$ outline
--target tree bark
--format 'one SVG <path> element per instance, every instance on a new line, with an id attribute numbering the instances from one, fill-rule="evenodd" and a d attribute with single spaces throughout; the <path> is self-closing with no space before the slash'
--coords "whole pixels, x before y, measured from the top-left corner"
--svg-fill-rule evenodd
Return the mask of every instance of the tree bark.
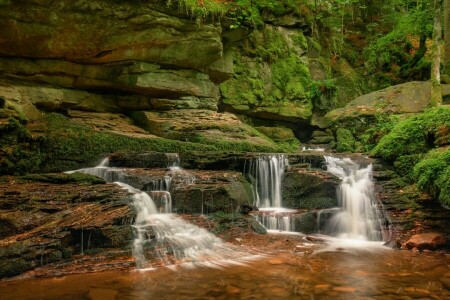
<path id="1" fill-rule="evenodd" d="M 440 75 L 441 53 L 442 35 L 442 26 L 441 22 L 442 10 L 442 0 L 434 0 L 434 19 L 433 38 L 432 53 L 431 76 L 431 82 L 432 86 L 431 91 L 431 106 L 437 106 L 442 104 L 442 95 L 440 81 L 441 80 Z"/>
<path id="2" fill-rule="evenodd" d="M 444 73 L 448 76 L 450 77 L 450 0 L 444 0 Z"/>

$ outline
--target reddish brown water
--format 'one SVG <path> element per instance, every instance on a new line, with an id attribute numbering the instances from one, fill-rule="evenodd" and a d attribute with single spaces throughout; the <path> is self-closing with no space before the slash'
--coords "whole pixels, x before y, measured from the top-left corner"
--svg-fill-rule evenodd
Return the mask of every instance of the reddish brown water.
<path id="1" fill-rule="evenodd" d="M 359 250 L 350 252 L 341 251 L 320 253 L 312 255 L 281 253 L 250 262 L 245 266 L 230 266 L 223 269 L 203 268 L 190 269 L 178 267 L 176 271 L 165 268 L 144 272 L 108 272 L 18 281 L 0 284 L 0 299 L 134 299 L 330 299 L 450 299 L 450 280 L 449 255 L 441 254 L 412 253 L 405 251 L 381 250 L 368 252 Z"/>

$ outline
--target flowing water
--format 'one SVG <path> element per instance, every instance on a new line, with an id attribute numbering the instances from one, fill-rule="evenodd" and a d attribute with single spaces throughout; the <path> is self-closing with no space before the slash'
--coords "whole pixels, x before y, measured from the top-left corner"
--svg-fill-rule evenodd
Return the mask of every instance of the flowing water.
<path id="1" fill-rule="evenodd" d="M 289 166 L 287 158 L 283 155 L 271 155 L 269 156 L 261 156 L 253 158 L 247 162 L 244 171 L 252 184 L 254 197 L 254 204 L 261 212 L 255 215 L 258 221 L 265 227 L 270 230 L 290 231 L 294 231 L 294 223 L 290 214 L 296 211 L 282 208 L 282 193 L 281 186 L 283 177 L 286 170 Z"/>
<path id="2" fill-rule="evenodd" d="M 337 194 L 340 207 L 329 220 L 324 233 L 344 238 L 369 240 L 378 241 L 387 237 L 383 235 L 383 228 L 384 218 L 377 204 L 374 194 L 374 185 L 372 179 L 372 165 L 361 167 L 350 159 L 346 158 L 342 159 L 329 156 L 325 156 L 327 167 L 327 171 L 338 177 L 341 181 Z"/>
<path id="3" fill-rule="evenodd" d="M 195 265 L 221 266 L 235 263 L 239 261 L 247 261 L 256 257 L 240 252 L 208 231 L 187 222 L 172 212 L 172 203 L 170 191 L 171 177 L 169 176 L 151 181 L 145 187 L 147 191 L 142 191 L 125 183 L 126 179 L 126 169 L 109 168 L 107 158 L 95 167 L 69 171 L 67 173 L 79 172 L 100 177 L 109 182 L 113 182 L 133 194 L 133 205 L 136 211 L 136 216 L 133 228 L 135 235 L 132 250 L 138 268 L 151 268 L 148 259 L 156 255 L 164 265 L 170 265 L 176 263 L 189 263 Z M 167 154 L 169 162 L 168 168 L 172 176 L 182 177 L 187 183 L 192 182 L 192 175 L 181 169 L 178 154 Z M 150 195 L 155 196 L 155 202 Z"/>
<path id="4" fill-rule="evenodd" d="M 0 284 L 0 300 L 17 299 L 97 299 L 101 300 L 118 299 L 276 299 L 449 299 L 450 278 L 449 257 L 444 255 L 378 249 L 371 251 L 358 250 L 352 253 L 339 251 L 335 252 L 324 252 L 308 255 L 283 253 L 261 260 L 250 262 L 247 267 L 237 265 L 221 269 L 203 268 L 192 269 L 179 267 L 175 270 L 163 268 L 152 271 L 110 272 L 76 275 L 62 277 L 27 280 Z"/>

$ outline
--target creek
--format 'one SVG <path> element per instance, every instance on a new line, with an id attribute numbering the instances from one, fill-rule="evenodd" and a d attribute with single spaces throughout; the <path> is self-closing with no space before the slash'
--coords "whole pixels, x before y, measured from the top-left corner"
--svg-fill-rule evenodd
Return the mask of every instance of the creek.
<path id="1" fill-rule="evenodd" d="M 278 251 L 249 251 L 249 247 L 242 247 L 228 243 L 206 230 L 189 223 L 172 211 L 172 199 L 169 191 L 173 176 L 181 177 L 186 184 L 191 184 L 196 180 L 188 171 L 181 169 L 178 155 L 168 154 L 167 174 L 162 179 L 147 183 L 145 192 L 129 185 L 125 169 L 108 167 L 105 159 L 98 167 L 69 171 L 94 175 L 115 183 L 132 194 L 136 215 L 132 226 L 135 238 L 132 247 L 137 269 L 133 271 L 108 272 L 14 281 L 0 284 L 0 299 L 306 299 L 335 298 L 339 299 L 358 298 L 376 299 L 397 298 L 428 298 L 443 299 L 449 297 L 450 275 L 448 255 L 440 253 L 414 253 L 407 251 L 394 251 L 382 245 L 389 237 L 389 224 L 373 192 L 372 165 L 361 166 L 349 159 L 326 157 L 327 170 L 341 180 L 337 193 L 339 207 L 318 211 L 317 233 L 310 238 L 296 230 L 293 218 L 299 213 L 295 210 L 283 208 L 281 184 L 284 172 L 290 167 L 285 155 L 264 156 L 251 159 L 246 163 L 245 172 L 252 183 L 254 195 L 254 204 L 262 209 L 254 215 L 266 228 L 272 229 L 266 237 L 268 244 L 274 236 L 295 237 L 297 242 L 294 249 L 282 249 Z M 165 267 L 154 268 L 150 256 L 157 257 Z"/>

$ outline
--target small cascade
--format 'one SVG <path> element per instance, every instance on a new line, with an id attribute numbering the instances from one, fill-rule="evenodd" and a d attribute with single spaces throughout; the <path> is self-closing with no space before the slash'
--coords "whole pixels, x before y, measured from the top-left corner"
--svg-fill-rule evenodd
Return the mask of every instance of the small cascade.
<path id="1" fill-rule="evenodd" d="M 282 197 L 281 184 L 285 171 L 289 166 L 287 158 L 283 155 L 271 155 L 269 156 L 262 156 L 254 158 L 247 162 L 245 168 L 245 173 L 252 183 L 254 200 L 254 204 L 260 211 L 254 215 L 259 222 L 265 227 L 270 230 L 291 231 L 295 231 L 294 219 L 292 217 L 296 211 L 288 209 L 282 208 Z"/>
<path id="2" fill-rule="evenodd" d="M 133 228 L 135 235 L 132 251 L 138 268 L 145 268 L 149 267 L 147 253 L 156 254 L 164 265 L 170 265 L 176 262 L 195 263 L 193 264 L 218 268 L 231 264 L 238 264 L 256 258 L 256 256 L 249 256 L 236 250 L 208 231 L 187 222 L 172 212 L 172 202 L 170 193 L 171 177 L 166 176 L 162 179 L 158 179 L 146 184 L 147 193 L 120 181 L 113 182 L 133 194 L 133 205 L 136 210 L 136 216 Z M 70 173 L 79 172 L 98 176 L 110 182 L 112 177 L 110 174 L 116 174 L 119 169 L 107 167 L 107 160 L 103 160 L 101 164 L 95 167 L 65 172 Z M 174 166 L 176 172 L 183 171 L 178 167 Z"/>
<path id="3" fill-rule="evenodd" d="M 289 165 L 287 160 L 284 155 L 272 155 L 270 156 L 262 156 L 251 159 L 245 166 L 245 172 L 251 181 L 254 191 L 255 201 L 254 205 L 260 208 L 265 208 L 282 207 L 281 198 L 282 200 L 281 187 L 281 181 L 284 174 L 285 170 Z"/>
<path id="4" fill-rule="evenodd" d="M 167 168 L 171 170 L 177 170 L 181 169 L 181 167 L 179 155 L 178 153 L 166 153 L 166 156 L 168 161 Z"/>
<path id="5" fill-rule="evenodd" d="M 164 176 L 166 177 L 155 179 L 145 185 L 144 186 L 144 190 L 149 193 L 151 197 L 154 201 L 158 207 L 159 213 L 172 213 L 172 200 L 171 196 L 170 189 L 172 178 L 168 176 Z"/>
<path id="6" fill-rule="evenodd" d="M 329 156 L 325 156 L 328 171 L 342 180 L 337 193 L 340 208 L 336 211 L 330 211 L 332 215 L 325 226 L 324 233 L 344 238 L 375 241 L 379 241 L 383 239 L 383 216 L 377 205 L 373 190 L 374 188 L 372 177 L 372 166 L 371 164 L 366 167 L 361 167 L 350 159 L 346 158 L 342 159 Z"/>
<path id="7" fill-rule="evenodd" d="M 256 219 L 265 227 L 269 230 L 290 231 L 295 231 L 295 223 L 293 217 L 292 219 L 292 214 L 296 212 L 295 210 L 283 209 L 274 209 L 268 208 L 270 209 L 261 209 L 259 213 L 255 215 Z"/>

